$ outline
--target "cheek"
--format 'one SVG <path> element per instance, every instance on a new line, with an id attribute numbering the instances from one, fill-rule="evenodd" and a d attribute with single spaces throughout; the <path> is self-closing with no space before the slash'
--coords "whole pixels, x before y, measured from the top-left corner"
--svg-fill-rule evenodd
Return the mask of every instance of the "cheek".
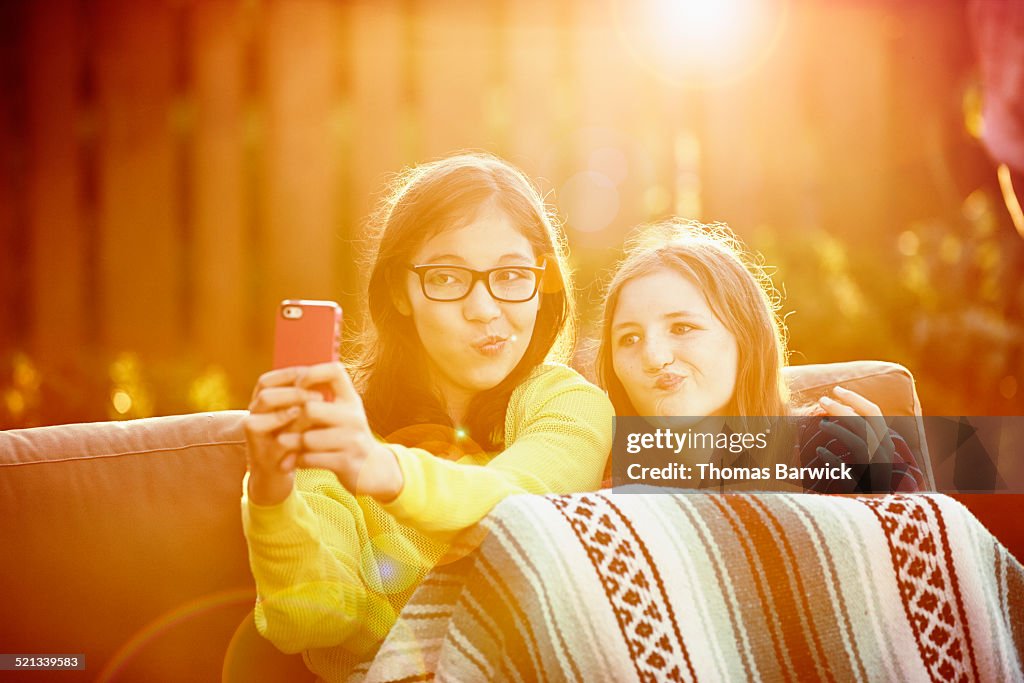
<path id="1" fill-rule="evenodd" d="M 612 361 L 613 371 L 623 386 L 629 391 L 634 384 L 636 367 L 635 361 L 628 352 L 621 350 L 617 350 L 613 352 Z"/>
<path id="2" fill-rule="evenodd" d="M 730 337 L 722 343 L 727 350 L 727 352 L 723 354 L 728 373 L 731 377 L 733 383 L 735 383 L 739 365 L 738 358 L 738 349 L 737 344 L 734 338 Z"/>
<path id="3" fill-rule="evenodd" d="M 452 313 L 446 309 L 451 307 L 426 305 L 421 304 L 412 306 L 413 323 L 423 345 L 427 349 L 443 348 L 450 339 L 452 332 L 457 321 L 452 319 Z"/>
<path id="4" fill-rule="evenodd" d="M 727 393 L 731 396 L 735 391 L 738 374 L 739 363 L 738 362 L 738 351 L 735 341 L 727 337 L 721 341 L 718 354 L 718 383 L 721 387 L 722 391 Z"/>
<path id="5" fill-rule="evenodd" d="M 510 309 L 506 309 L 505 316 L 521 339 L 528 344 L 531 339 L 539 313 L 539 305 L 532 305 L 524 304 Z"/>

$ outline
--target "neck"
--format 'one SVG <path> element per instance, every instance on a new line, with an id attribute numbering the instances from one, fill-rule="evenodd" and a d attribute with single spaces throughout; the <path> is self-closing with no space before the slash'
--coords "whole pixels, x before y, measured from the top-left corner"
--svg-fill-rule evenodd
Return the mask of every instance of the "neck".
<path id="1" fill-rule="evenodd" d="M 469 404 L 475 394 L 447 381 L 437 373 L 431 371 L 432 379 L 444 402 L 444 408 L 454 426 L 458 427 L 464 424 L 468 412 Z"/>
<path id="2" fill-rule="evenodd" d="M 472 396 L 463 392 L 452 392 L 442 390 L 442 395 L 445 400 L 446 411 L 453 423 L 457 427 L 463 425 L 468 413 L 468 407 L 471 400 Z"/>

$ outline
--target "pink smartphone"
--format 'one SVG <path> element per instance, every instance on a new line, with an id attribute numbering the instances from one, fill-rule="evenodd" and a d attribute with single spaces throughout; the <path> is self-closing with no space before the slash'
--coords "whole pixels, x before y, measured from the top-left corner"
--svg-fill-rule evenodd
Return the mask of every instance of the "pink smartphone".
<path id="1" fill-rule="evenodd" d="M 279 306 L 276 320 L 273 365 L 274 369 L 295 366 L 306 366 L 338 360 L 342 317 L 342 310 L 337 303 L 330 301 L 298 300 L 283 300 Z"/>

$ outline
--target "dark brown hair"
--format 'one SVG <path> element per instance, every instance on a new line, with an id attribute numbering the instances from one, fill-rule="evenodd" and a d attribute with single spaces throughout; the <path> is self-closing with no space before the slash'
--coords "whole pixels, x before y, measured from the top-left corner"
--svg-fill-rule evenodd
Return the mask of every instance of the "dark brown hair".
<path id="1" fill-rule="evenodd" d="M 523 357 L 510 374 L 494 388 L 481 392 L 470 401 L 466 428 L 469 438 L 485 451 L 499 449 L 505 415 L 512 392 L 550 355 L 556 360 L 566 360 L 576 338 L 571 276 L 566 263 L 566 246 L 557 222 L 535 187 L 522 172 L 495 156 L 479 153 L 452 156 L 410 168 L 396 179 L 377 212 L 372 238 L 367 304 L 372 325 L 363 333 L 360 356 L 355 364 L 355 375 L 371 428 L 385 439 L 408 427 L 426 424 L 452 426 L 441 397 L 429 381 L 425 353 L 411 318 L 397 310 L 393 294 L 396 283 L 401 282 L 412 255 L 429 237 L 472 221 L 483 206 L 494 206 L 503 211 L 530 242 L 538 262 L 544 261 L 547 269 L 541 283 L 539 310 L 531 338 Z"/>

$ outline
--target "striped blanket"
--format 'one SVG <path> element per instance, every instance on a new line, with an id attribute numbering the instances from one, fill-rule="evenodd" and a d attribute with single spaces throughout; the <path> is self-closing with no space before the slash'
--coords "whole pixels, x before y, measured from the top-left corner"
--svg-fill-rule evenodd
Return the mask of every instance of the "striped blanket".
<path id="1" fill-rule="evenodd" d="M 487 534 L 477 552 L 433 571 L 413 596 L 373 661 L 357 669 L 354 677 L 368 682 L 437 680 L 608 681 L 859 680 L 924 681 L 1024 681 L 1024 569 L 958 502 L 941 495 L 838 497 L 807 495 L 637 495 L 600 493 L 563 496 L 507 498 L 481 525 Z"/>

